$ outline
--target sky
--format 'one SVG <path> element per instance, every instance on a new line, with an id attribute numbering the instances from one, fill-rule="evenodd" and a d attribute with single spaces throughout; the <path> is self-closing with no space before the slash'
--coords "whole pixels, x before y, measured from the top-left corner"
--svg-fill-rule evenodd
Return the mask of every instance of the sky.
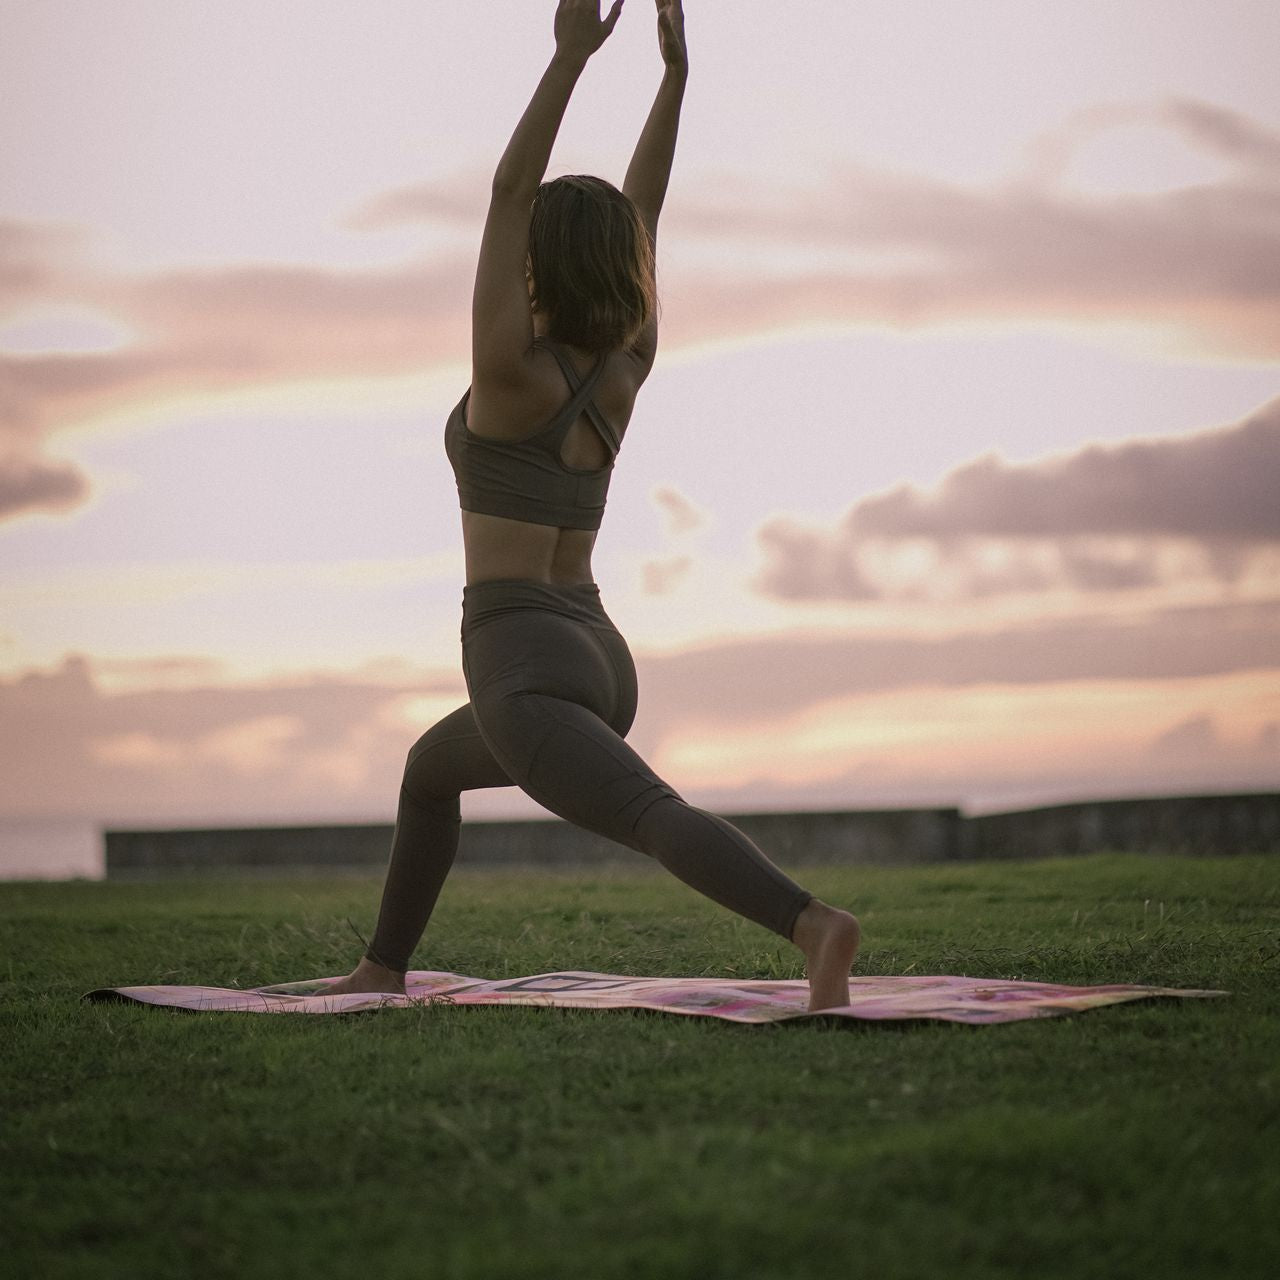
<path id="1" fill-rule="evenodd" d="M 660 355 L 627 431 L 594 561 L 604 600 L 638 658 L 642 703 L 631 741 L 689 799 L 727 811 L 950 805 L 981 811 L 1095 797 L 1275 789 L 1280 773 L 1280 11 L 1270 0 L 1082 0 L 1058 7 L 1003 0 L 808 6 L 686 0 L 691 76 L 659 243 Z M 391 820 L 405 754 L 421 731 L 465 699 L 458 644 L 462 567 L 456 495 L 442 446 L 444 420 L 468 382 L 469 297 L 490 175 L 552 49 L 552 1 L 0 1 L 0 819 L 78 819 L 117 827 Z M 661 75 L 652 5 L 629 0 L 616 32 L 583 74 L 547 171 L 621 178 Z M 472 818 L 539 812 L 508 788 L 463 800 Z"/>

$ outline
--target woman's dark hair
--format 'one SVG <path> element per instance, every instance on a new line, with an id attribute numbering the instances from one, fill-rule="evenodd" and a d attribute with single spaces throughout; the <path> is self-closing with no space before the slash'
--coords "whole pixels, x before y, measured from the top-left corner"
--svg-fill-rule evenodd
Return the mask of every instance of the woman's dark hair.
<path id="1" fill-rule="evenodd" d="M 552 339 L 593 352 L 631 347 L 657 307 L 653 246 L 636 206 L 627 196 L 602 178 L 572 174 L 542 184 L 534 198 L 530 224 L 529 257 L 533 282 L 532 305 L 547 315 Z"/>

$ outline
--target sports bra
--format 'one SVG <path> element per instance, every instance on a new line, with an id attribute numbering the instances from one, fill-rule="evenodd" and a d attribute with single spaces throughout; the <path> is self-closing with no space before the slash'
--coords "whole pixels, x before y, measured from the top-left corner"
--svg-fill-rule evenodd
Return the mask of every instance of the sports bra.
<path id="1" fill-rule="evenodd" d="M 514 441 L 477 436 L 466 426 L 465 413 L 470 394 L 470 387 L 447 419 L 445 435 L 446 451 L 457 481 L 460 509 L 562 528 L 597 530 L 601 523 L 614 462 L 621 440 L 594 403 L 591 395 L 604 369 L 607 353 L 602 353 L 591 371 L 582 379 L 559 345 L 544 339 L 535 339 L 535 345 L 548 348 L 557 360 L 571 390 L 571 398 L 543 428 Z M 569 429 L 584 411 L 609 452 L 609 460 L 602 468 L 576 469 L 563 462 L 560 450 Z"/>

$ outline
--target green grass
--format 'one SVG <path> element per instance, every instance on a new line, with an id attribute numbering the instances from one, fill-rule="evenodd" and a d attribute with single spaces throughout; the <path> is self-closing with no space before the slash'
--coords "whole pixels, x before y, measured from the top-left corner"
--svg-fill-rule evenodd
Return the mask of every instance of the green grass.
<path id="1" fill-rule="evenodd" d="M 379 887 L 374 879 L 2 885 L 0 1185 L 7 1205 L 0 1251 L 14 1277 L 271 1277 L 691 1279 L 1014 1277 L 1226 1277 L 1274 1275 L 1280 1151 L 1280 862 L 1262 857 L 1206 860 L 1115 856 L 1028 863 L 802 870 L 797 878 L 825 899 L 854 908 L 865 927 L 860 973 L 961 973 L 1082 983 L 1133 982 L 1231 990 L 1229 999 L 1138 1002 L 1055 1019 L 1005 1025 L 810 1023 L 760 1027 L 650 1013 L 435 1006 L 331 1018 L 198 1014 L 78 1002 L 91 987 L 164 982 L 251 986 L 345 972 L 360 951 L 344 917 L 368 932 Z M 524 875 L 475 871 L 451 879 L 415 964 L 494 978 L 565 968 L 644 974 L 799 977 L 798 952 L 658 874 Z"/>

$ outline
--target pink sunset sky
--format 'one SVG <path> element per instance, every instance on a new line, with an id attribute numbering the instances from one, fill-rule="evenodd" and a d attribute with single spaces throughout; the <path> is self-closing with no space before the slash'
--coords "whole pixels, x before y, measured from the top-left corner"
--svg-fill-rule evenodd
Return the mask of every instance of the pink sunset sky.
<path id="1" fill-rule="evenodd" d="M 692 73 L 659 250 L 663 345 L 624 442 L 595 563 L 605 602 L 638 656 L 642 708 L 631 740 L 689 798 L 724 810 L 958 804 L 977 810 L 1097 796 L 1274 788 L 1280 777 L 1280 7 L 1269 0 L 815 4 L 685 0 Z M 467 383 L 471 279 L 492 169 L 551 51 L 552 0 L 0 1 L 0 818 L 75 817 L 118 826 L 391 819 L 407 747 L 464 696 L 458 646 L 462 569 L 456 495 L 442 447 L 443 420 Z M 621 177 L 660 76 L 652 4 L 629 0 L 615 35 L 587 69 L 548 170 Z M 534 812 L 516 791 L 468 797 L 471 817 Z"/>

